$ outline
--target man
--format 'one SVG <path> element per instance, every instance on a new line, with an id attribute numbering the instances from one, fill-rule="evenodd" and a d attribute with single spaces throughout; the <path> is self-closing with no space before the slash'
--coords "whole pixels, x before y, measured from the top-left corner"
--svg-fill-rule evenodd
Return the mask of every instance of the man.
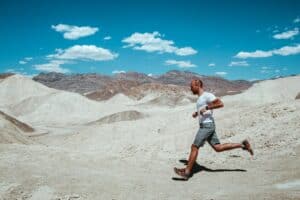
<path id="1" fill-rule="evenodd" d="M 195 79 L 191 81 L 191 90 L 194 95 L 198 95 L 197 106 L 197 112 L 193 113 L 192 117 L 195 118 L 199 115 L 199 121 L 200 127 L 192 144 L 188 162 L 187 167 L 182 169 L 174 168 L 175 173 L 182 177 L 183 179 L 187 180 L 191 175 L 193 166 L 197 158 L 199 148 L 203 146 L 206 140 L 216 152 L 220 152 L 234 149 L 239 148 L 246 150 L 252 155 L 254 155 L 249 142 L 245 140 L 241 143 L 227 143 L 221 144 L 219 140 L 215 131 L 215 125 L 213 115 L 213 109 L 220 108 L 224 106 L 222 101 L 218 98 L 216 98 L 214 94 L 204 91 L 202 81 L 199 79 Z"/>

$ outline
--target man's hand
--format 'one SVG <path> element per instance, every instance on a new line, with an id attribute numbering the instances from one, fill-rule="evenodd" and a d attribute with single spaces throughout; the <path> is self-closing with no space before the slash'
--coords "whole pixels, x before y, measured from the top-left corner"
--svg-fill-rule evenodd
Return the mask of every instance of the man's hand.
<path id="1" fill-rule="evenodd" d="M 193 118 L 196 118 L 198 116 L 198 112 L 194 112 L 192 115 Z"/>
<path id="2" fill-rule="evenodd" d="M 204 112 L 205 113 L 207 111 L 206 107 L 202 107 L 204 108 L 200 109 L 200 113 L 202 116 Z"/>

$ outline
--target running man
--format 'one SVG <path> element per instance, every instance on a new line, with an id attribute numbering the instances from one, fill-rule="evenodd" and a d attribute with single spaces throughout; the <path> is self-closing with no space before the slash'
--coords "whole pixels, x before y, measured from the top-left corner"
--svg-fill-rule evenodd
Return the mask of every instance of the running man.
<path id="1" fill-rule="evenodd" d="M 199 148 L 203 146 L 206 140 L 216 152 L 220 152 L 234 149 L 239 148 L 246 150 L 253 156 L 253 152 L 251 148 L 250 143 L 246 140 L 242 141 L 242 143 L 227 143 L 221 144 L 219 140 L 215 131 L 215 124 L 213 116 L 213 109 L 220 108 L 224 106 L 222 101 L 218 98 L 216 98 L 214 94 L 207 92 L 203 89 L 203 82 L 199 79 L 195 79 L 191 81 L 191 90 L 194 95 L 198 95 L 197 106 L 197 112 L 193 113 L 192 117 L 195 118 L 199 115 L 199 122 L 200 126 L 193 143 L 191 147 L 191 151 L 189 157 L 188 163 L 186 168 L 179 169 L 175 167 L 174 169 L 175 173 L 182 177 L 183 179 L 188 180 L 192 173 L 192 169 L 195 162 L 197 158 Z"/>

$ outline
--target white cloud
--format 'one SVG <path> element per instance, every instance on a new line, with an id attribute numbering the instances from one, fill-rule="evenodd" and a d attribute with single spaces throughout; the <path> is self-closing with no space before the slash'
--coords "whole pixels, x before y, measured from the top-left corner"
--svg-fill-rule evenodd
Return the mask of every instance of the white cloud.
<path id="1" fill-rule="evenodd" d="M 300 53 L 300 44 L 298 44 L 294 46 L 285 46 L 281 48 L 267 51 L 257 50 L 254 52 L 240 52 L 236 55 L 233 57 L 244 59 L 251 58 L 255 58 L 270 57 L 274 55 L 279 55 L 283 56 L 294 55 Z"/>
<path id="2" fill-rule="evenodd" d="M 174 46 L 174 42 L 171 40 L 165 40 L 161 38 L 163 36 L 158 32 L 156 31 L 152 33 L 137 33 L 139 32 L 134 33 L 130 36 L 122 40 L 123 43 L 127 43 L 128 44 L 123 47 L 125 48 L 130 47 L 134 49 L 135 50 L 140 50 L 148 52 L 171 53 L 173 53 L 177 55 L 182 56 L 193 55 L 197 53 L 197 51 L 191 47 L 185 47 L 181 48 Z"/>
<path id="3" fill-rule="evenodd" d="M 298 17 L 294 19 L 293 22 L 295 23 L 299 23 L 300 21 L 300 17 Z"/>
<path id="4" fill-rule="evenodd" d="M 17 69 L 10 68 L 4 71 L 7 73 L 11 73 L 18 74 L 25 76 L 29 76 L 26 71 L 25 73 L 23 70 L 20 71 Z"/>
<path id="5" fill-rule="evenodd" d="M 260 73 L 265 74 L 271 74 L 275 72 L 275 73 L 279 73 L 281 71 L 278 69 L 273 69 L 276 67 L 272 67 L 264 66 L 262 67 L 261 68 Z"/>
<path id="6" fill-rule="evenodd" d="M 111 40 L 113 38 L 111 36 L 107 36 L 102 39 L 106 40 Z"/>
<path id="7" fill-rule="evenodd" d="M 224 71 L 220 72 L 215 72 L 216 75 L 223 76 L 227 75 L 227 72 L 222 72 Z"/>
<path id="8" fill-rule="evenodd" d="M 151 73 L 149 73 L 148 76 L 151 77 L 154 75 Z"/>
<path id="9" fill-rule="evenodd" d="M 68 61 L 62 60 L 51 60 L 49 63 L 41 64 L 34 65 L 34 67 L 36 70 L 50 72 L 52 72 L 67 73 L 71 71 L 65 68 L 62 68 L 61 65 L 64 64 L 69 63 Z"/>
<path id="10" fill-rule="evenodd" d="M 250 82 L 260 80 L 256 78 L 252 78 L 247 80 L 250 81 Z"/>
<path id="11" fill-rule="evenodd" d="M 213 67 L 217 65 L 214 63 L 209 63 L 208 65 L 209 67 Z"/>
<path id="12" fill-rule="evenodd" d="M 125 73 L 127 73 L 123 70 L 115 70 L 111 72 L 114 74 Z"/>
<path id="13" fill-rule="evenodd" d="M 300 44 L 299 44 L 295 46 L 285 46 L 279 49 L 277 49 L 273 50 L 273 54 L 275 54 L 283 56 L 292 55 L 300 53 Z"/>
<path id="14" fill-rule="evenodd" d="M 260 70 L 260 73 L 265 74 L 270 73 L 270 71 L 268 70 Z"/>
<path id="15" fill-rule="evenodd" d="M 110 50 L 95 46 L 96 45 L 75 45 L 71 47 L 63 50 L 61 49 L 56 49 L 56 54 L 49 55 L 46 57 L 51 58 L 57 59 L 76 60 L 92 60 L 97 61 L 112 60 L 118 57 L 118 54 L 111 52 Z"/>
<path id="16" fill-rule="evenodd" d="M 10 73 L 14 73 L 15 71 L 15 69 L 11 68 L 8 69 L 4 72 Z"/>
<path id="17" fill-rule="evenodd" d="M 233 61 L 227 66 L 248 66 L 250 65 L 246 62 L 248 61 Z"/>
<path id="18" fill-rule="evenodd" d="M 274 30 L 278 30 L 279 28 L 279 26 L 278 25 L 274 25 L 272 26 L 271 26 L 266 29 L 267 31 L 271 31 L 274 32 Z"/>
<path id="19" fill-rule="evenodd" d="M 25 57 L 24 59 L 19 61 L 19 64 L 23 65 L 28 63 L 26 62 L 29 62 L 31 59 L 32 61 L 32 57 Z"/>
<path id="20" fill-rule="evenodd" d="M 28 62 L 26 62 L 22 60 L 18 62 L 20 63 L 19 64 L 23 65 L 27 63 Z"/>
<path id="21" fill-rule="evenodd" d="M 260 68 L 264 70 L 270 69 L 272 68 L 264 66 Z"/>
<path id="22" fill-rule="evenodd" d="M 262 66 L 260 72 L 260 73 L 265 74 L 270 73 L 272 71 L 272 67 L 264 66 Z"/>
<path id="23" fill-rule="evenodd" d="M 71 70 L 63 68 L 60 66 L 67 63 L 71 63 L 72 60 L 94 61 L 98 61 L 111 60 L 117 57 L 118 55 L 119 54 L 112 53 L 110 50 L 95 46 L 96 45 L 75 45 L 66 49 L 55 49 L 56 53 L 54 54 L 48 55 L 47 57 L 50 61 L 47 63 L 34 65 L 35 69 L 41 71 L 68 73 Z"/>
<path id="24" fill-rule="evenodd" d="M 63 37 L 66 39 L 73 40 L 80 39 L 78 38 L 89 36 L 94 34 L 99 30 L 97 27 L 83 26 L 76 26 L 64 24 L 60 24 L 56 25 L 52 25 L 51 28 L 58 32 L 59 32 L 63 33 Z"/>
<path id="25" fill-rule="evenodd" d="M 278 39 L 290 39 L 299 34 L 299 29 L 297 28 L 293 29 L 295 30 L 291 30 L 277 34 L 274 35 L 273 38 Z"/>
<path id="26" fill-rule="evenodd" d="M 175 51 L 175 55 L 176 54 L 180 56 L 182 56 L 193 55 L 197 53 L 197 51 L 190 47 L 185 47 L 183 48 L 179 48 Z"/>
<path id="27" fill-rule="evenodd" d="M 24 59 L 27 61 L 29 61 L 33 59 L 32 57 L 25 57 Z"/>
<path id="28" fill-rule="evenodd" d="M 233 57 L 245 59 L 248 58 L 257 58 L 268 57 L 272 56 L 272 52 L 270 51 L 265 51 L 257 50 L 254 52 L 240 52 L 235 56 Z"/>
<path id="29" fill-rule="evenodd" d="M 165 63 L 167 65 L 176 65 L 181 68 L 187 68 L 196 67 L 196 65 L 191 63 L 190 61 L 184 61 L 170 60 L 166 60 Z"/>

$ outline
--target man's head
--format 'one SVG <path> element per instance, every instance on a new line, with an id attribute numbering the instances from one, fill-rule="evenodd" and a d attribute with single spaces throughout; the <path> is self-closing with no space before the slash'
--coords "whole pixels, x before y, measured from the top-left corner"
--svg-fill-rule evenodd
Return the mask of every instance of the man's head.
<path id="1" fill-rule="evenodd" d="M 203 88 L 203 82 L 199 79 L 193 79 L 191 82 L 191 90 L 195 95 L 200 93 L 200 92 Z"/>

